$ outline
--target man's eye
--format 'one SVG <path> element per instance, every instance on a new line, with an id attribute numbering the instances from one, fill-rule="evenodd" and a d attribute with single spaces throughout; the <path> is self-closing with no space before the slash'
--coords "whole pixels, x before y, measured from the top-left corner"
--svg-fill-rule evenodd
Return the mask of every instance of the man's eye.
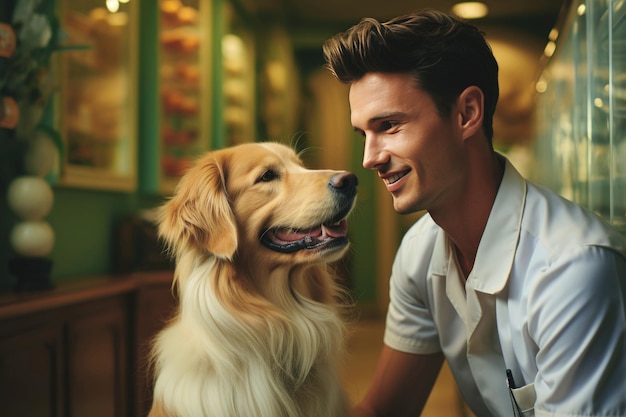
<path id="1" fill-rule="evenodd" d="M 387 131 L 395 127 L 398 124 L 392 121 L 383 121 L 380 126 L 382 132 L 383 131 Z"/>
<path id="2" fill-rule="evenodd" d="M 275 171 L 271 170 L 266 170 L 262 175 L 257 178 L 256 183 L 263 182 L 269 182 L 279 178 L 278 174 Z"/>

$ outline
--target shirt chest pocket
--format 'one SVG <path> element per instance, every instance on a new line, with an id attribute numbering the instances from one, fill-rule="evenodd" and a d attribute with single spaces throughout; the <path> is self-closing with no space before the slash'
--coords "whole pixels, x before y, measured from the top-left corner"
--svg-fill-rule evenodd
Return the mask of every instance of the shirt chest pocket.
<path id="1" fill-rule="evenodd" d="M 532 383 L 522 387 L 516 388 L 511 389 L 512 400 L 514 409 L 514 415 L 517 416 L 530 417 L 534 417 L 534 407 L 536 400 L 536 394 L 534 386 L 534 383 Z"/>

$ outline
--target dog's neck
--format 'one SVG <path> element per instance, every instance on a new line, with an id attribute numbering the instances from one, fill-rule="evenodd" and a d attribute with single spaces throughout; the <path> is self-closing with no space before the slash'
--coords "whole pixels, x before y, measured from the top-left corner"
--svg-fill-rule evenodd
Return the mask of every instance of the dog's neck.
<path id="1" fill-rule="evenodd" d="M 269 282 L 255 282 L 255 286 L 261 295 L 278 306 L 285 305 L 285 297 L 289 296 L 299 302 L 304 299 L 333 306 L 339 301 L 335 298 L 337 291 L 334 284 L 331 280 L 333 279 L 329 272 L 324 265 L 318 265 L 306 264 L 308 265 L 286 266 L 279 266 L 271 270 L 264 279 Z M 256 278 L 252 277 L 252 281 Z"/>

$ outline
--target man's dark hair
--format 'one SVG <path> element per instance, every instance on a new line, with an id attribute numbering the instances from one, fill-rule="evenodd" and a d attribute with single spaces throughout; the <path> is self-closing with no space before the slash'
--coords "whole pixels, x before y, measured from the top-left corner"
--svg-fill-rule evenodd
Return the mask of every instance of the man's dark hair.
<path id="1" fill-rule="evenodd" d="M 484 93 L 484 112 L 483 129 L 490 143 L 493 136 L 493 118 L 499 93 L 497 63 L 483 33 L 474 25 L 446 14 L 432 10 L 424 11 L 395 18 L 383 23 L 371 18 L 364 18 L 358 24 L 326 41 L 322 47 L 328 69 L 342 82 L 351 83 L 371 72 L 412 74 L 417 87 L 431 96 L 441 117 L 446 117 L 450 115 L 452 105 L 462 91 L 469 86 L 478 86 Z"/>

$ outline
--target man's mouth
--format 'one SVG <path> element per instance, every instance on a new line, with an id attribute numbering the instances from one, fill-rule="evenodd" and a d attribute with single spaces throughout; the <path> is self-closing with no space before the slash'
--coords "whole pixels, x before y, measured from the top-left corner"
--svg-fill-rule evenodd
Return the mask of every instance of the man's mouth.
<path id="1" fill-rule="evenodd" d="M 333 247 L 342 246 L 348 243 L 347 234 L 347 221 L 344 219 L 332 224 L 323 224 L 315 227 L 303 229 L 283 228 L 273 228 L 268 230 L 263 233 L 260 239 L 262 244 L 275 251 L 283 253 L 293 253 L 300 250 L 311 250 L 320 248 L 324 246 L 331 246 Z"/>
<path id="2" fill-rule="evenodd" d="M 411 170 L 407 170 L 402 172 L 391 175 L 383 179 L 386 185 L 391 185 L 395 183 L 407 175 L 410 171 Z"/>

